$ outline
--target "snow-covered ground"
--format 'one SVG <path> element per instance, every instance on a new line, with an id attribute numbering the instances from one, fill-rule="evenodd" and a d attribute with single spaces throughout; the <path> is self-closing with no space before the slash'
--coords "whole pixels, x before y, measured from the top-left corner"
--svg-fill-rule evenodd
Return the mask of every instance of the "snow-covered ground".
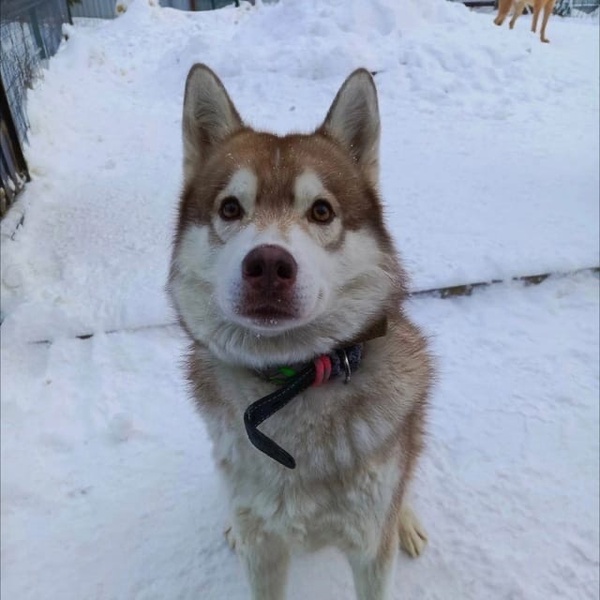
<path id="1" fill-rule="evenodd" d="M 246 600 L 249 596 L 239 563 L 222 536 L 227 513 L 219 490 L 205 430 L 183 391 L 177 360 L 186 343 L 174 327 L 98 336 L 85 340 L 63 339 L 51 345 L 12 344 L 2 349 L 2 598 L 6 600 L 151 600 Z M 419 470 L 414 503 L 430 534 L 430 546 L 416 562 L 404 557 L 398 561 L 395 598 L 450 600 L 581 600 L 598 598 L 598 280 L 590 275 L 552 281 L 535 288 L 507 285 L 455 300 L 420 299 L 413 302 L 410 312 L 432 335 L 435 350 L 440 357 L 441 376 L 432 409 L 429 448 Z M 352 587 L 349 568 L 336 552 L 328 551 L 295 560 L 290 585 L 290 599 L 350 600 Z"/>
<path id="2" fill-rule="evenodd" d="M 204 428 L 186 395 L 178 360 L 185 343 L 170 314 L 163 290 L 180 177 L 180 115 L 184 78 L 191 63 L 205 61 L 220 74 L 244 117 L 255 126 L 279 131 L 311 129 L 321 121 L 342 79 L 357 65 L 376 70 L 383 124 L 382 185 L 389 221 L 417 289 L 597 265 L 599 250 L 599 36 L 597 19 L 550 19 L 547 46 L 529 32 L 530 17 L 522 17 L 514 31 L 493 27 L 490 14 L 478 14 L 443 0 L 284 0 L 280 4 L 192 14 L 134 1 L 125 15 L 111 22 L 78 22 L 29 98 L 32 142 L 26 154 L 33 177 L 16 209 L 2 225 L 2 598 L 9 600 L 247 599 L 246 581 L 221 535 L 225 514 Z M 554 278 L 535 288 L 506 283 L 457 300 L 413 299 L 409 310 L 431 336 L 442 374 L 433 399 L 430 442 L 415 485 L 415 504 L 430 533 L 430 546 L 421 560 L 399 560 L 395 597 L 449 600 L 598 598 L 599 538 L 599 294 L 596 274 Z M 349 599 L 352 589 L 349 569 L 334 551 L 296 559 L 290 583 L 290 598 Z M 24 225 L 10 238 L 20 211 L 26 213 Z M 88 341 L 73 335 L 96 332 Z"/>

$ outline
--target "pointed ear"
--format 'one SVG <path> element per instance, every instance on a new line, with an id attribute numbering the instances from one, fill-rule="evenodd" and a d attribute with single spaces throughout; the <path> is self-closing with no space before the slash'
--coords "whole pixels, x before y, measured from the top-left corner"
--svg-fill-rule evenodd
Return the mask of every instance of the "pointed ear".
<path id="1" fill-rule="evenodd" d="M 184 150 L 184 176 L 187 181 L 195 168 L 203 163 L 213 148 L 231 134 L 244 126 L 240 117 L 223 84 L 213 71 L 203 64 L 196 64 L 191 68 L 186 81 L 182 123 Z"/>
<path id="2" fill-rule="evenodd" d="M 372 185 L 378 187 L 380 123 L 376 88 L 371 74 L 365 69 L 358 69 L 347 78 L 338 92 L 331 106 L 324 122 L 318 131 L 338 141 L 362 169 Z"/>

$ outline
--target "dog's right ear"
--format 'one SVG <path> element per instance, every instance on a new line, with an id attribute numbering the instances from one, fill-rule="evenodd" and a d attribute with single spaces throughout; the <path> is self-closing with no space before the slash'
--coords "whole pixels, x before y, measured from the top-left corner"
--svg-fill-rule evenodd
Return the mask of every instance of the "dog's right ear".
<path id="1" fill-rule="evenodd" d="M 332 138 L 342 145 L 365 174 L 372 185 L 377 189 L 379 176 L 379 155 L 380 121 L 376 88 L 371 74 L 366 69 L 362 68 L 354 71 L 345 81 L 336 96 L 323 124 L 317 131 Z"/>
<path id="2" fill-rule="evenodd" d="M 204 162 L 213 148 L 231 134 L 244 126 L 240 117 L 223 84 L 213 71 L 204 64 L 196 64 L 191 68 L 186 81 L 182 123 L 184 151 L 184 176 L 186 181 L 194 170 Z"/>

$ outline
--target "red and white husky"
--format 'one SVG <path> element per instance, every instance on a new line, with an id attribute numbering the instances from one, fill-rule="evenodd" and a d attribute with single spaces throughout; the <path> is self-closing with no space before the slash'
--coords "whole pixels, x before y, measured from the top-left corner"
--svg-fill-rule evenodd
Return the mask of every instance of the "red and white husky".
<path id="1" fill-rule="evenodd" d="M 378 153 L 380 130 L 377 95 L 372 76 L 362 68 L 351 74 L 340 89 L 322 125 L 314 133 L 279 136 L 246 127 L 219 78 L 205 65 L 195 65 L 188 74 L 183 111 L 184 177 L 169 285 L 172 300 L 191 342 L 188 375 L 196 402 L 213 441 L 215 461 L 227 485 L 232 512 L 228 538 L 243 560 L 254 600 L 283 600 L 290 554 L 297 548 L 339 547 L 350 560 L 358 599 L 367 600 L 388 599 L 399 544 L 414 557 L 422 551 L 427 537 L 406 501 L 406 491 L 422 447 L 425 411 L 433 373 L 424 338 L 400 308 L 405 295 L 405 278 L 391 237 L 385 226 L 378 191 Z"/>

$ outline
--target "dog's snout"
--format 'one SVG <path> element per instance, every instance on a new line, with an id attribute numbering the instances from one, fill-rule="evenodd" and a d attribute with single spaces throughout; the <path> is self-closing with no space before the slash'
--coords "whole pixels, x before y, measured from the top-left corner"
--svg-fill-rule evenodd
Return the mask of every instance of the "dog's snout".
<path id="1" fill-rule="evenodd" d="M 244 281 L 253 287 L 265 289 L 290 287 L 296 282 L 297 264 L 293 256 L 282 247 L 275 245 L 262 245 L 253 249 L 247 254 L 242 263 L 242 273 Z"/>

